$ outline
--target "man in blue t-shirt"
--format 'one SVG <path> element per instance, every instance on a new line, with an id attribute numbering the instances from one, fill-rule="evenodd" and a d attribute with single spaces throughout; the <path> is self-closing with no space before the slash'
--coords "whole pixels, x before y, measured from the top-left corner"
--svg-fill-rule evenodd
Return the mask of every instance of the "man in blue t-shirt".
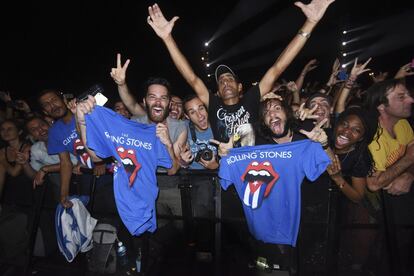
<path id="1" fill-rule="evenodd" d="M 81 130 L 82 139 L 92 151 L 91 155 L 95 154 L 102 158 L 114 157 L 117 161 L 114 170 L 114 192 L 119 215 L 131 234 L 139 235 L 147 231 L 154 232 L 156 228 L 155 201 L 158 195 L 158 190 L 156 178 L 156 166 L 170 168 L 172 164 L 168 151 L 156 134 L 156 126 L 143 124 L 131 121 L 108 109 L 98 106 L 94 109 L 94 100 L 91 96 L 86 102 L 79 103 L 77 107 L 77 120 Z M 90 115 L 85 116 L 88 112 Z"/>
<path id="2" fill-rule="evenodd" d="M 85 167 L 92 168 L 93 166 L 93 161 L 97 162 L 101 161 L 100 159 L 92 160 L 86 150 L 77 133 L 75 119 L 72 112 L 68 109 L 59 92 L 50 89 L 39 92 L 38 99 L 38 103 L 42 109 L 43 113 L 53 118 L 55 122 L 49 130 L 48 139 L 48 155 L 58 154 L 60 162 L 60 203 L 66 208 L 72 205 L 68 199 L 70 182 L 72 173 L 72 164 L 70 158 L 70 153 L 74 154 Z M 94 166 L 94 175 L 102 175 L 105 171 L 105 165 Z"/>
<path id="3" fill-rule="evenodd" d="M 300 221 L 300 212 L 301 200 L 300 187 L 304 177 L 314 181 L 324 171 L 330 162 L 329 158 L 324 152 L 320 144 L 307 140 L 305 140 L 277 145 L 267 145 L 232 149 L 229 154 L 222 159 L 219 174 L 222 186 L 225 190 L 233 183 L 243 203 L 243 207 L 250 231 L 256 239 L 269 243 L 295 245 Z"/>

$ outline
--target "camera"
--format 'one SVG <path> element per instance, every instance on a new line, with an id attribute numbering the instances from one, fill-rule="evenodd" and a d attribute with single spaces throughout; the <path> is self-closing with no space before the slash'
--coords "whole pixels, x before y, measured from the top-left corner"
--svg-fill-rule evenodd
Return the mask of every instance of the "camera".
<path id="1" fill-rule="evenodd" d="M 212 160 L 213 156 L 213 151 L 207 147 L 208 146 L 204 143 L 202 144 L 198 144 L 200 145 L 204 145 L 204 148 L 201 149 L 197 152 L 194 160 L 197 162 L 199 162 L 201 158 L 202 159 L 206 161 L 208 161 Z"/>

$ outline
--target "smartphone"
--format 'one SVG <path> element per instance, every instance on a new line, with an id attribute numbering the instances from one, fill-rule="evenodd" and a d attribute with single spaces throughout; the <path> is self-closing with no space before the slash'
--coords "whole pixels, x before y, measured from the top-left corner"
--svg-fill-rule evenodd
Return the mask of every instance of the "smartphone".
<path id="1" fill-rule="evenodd" d="M 97 105 L 103 106 L 108 100 L 103 94 L 104 90 L 101 85 L 97 84 L 94 85 L 87 90 L 81 94 L 76 97 L 76 101 L 79 102 L 83 101 L 87 99 L 89 95 L 94 96 L 97 103 Z"/>
<path id="2" fill-rule="evenodd" d="M 96 101 L 96 104 L 100 106 L 103 106 L 108 100 L 108 98 L 101 93 L 99 91 L 94 97 Z"/>
<path id="3" fill-rule="evenodd" d="M 340 70 L 338 74 L 338 79 L 342 81 L 344 81 L 348 79 L 348 73 L 347 75 L 346 70 Z"/>
<path id="4" fill-rule="evenodd" d="M 66 93 L 62 95 L 67 101 L 69 101 L 73 99 L 74 98 L 74 94 Z"/>

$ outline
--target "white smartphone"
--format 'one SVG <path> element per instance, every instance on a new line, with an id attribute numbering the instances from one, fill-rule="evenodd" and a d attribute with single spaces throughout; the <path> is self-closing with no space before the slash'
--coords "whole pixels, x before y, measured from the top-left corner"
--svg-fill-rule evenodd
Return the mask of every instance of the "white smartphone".
<path id="1" fill-rule="evenodd" d="M 108 98 L 101 93 L 99 91 L 94 97 L 96 101 L 96 104 L 100 106 L 104 106 L 104 105 L 108 100 Z"/>

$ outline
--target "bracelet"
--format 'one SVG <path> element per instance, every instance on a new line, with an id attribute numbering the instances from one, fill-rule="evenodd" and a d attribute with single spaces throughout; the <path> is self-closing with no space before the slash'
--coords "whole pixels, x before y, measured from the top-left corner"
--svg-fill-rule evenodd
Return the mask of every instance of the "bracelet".
<path id="1" fill-rule="evenodd" d="M 298 32 L 298 36 L 299 35 L 305 38 L 309 38 L 311 34 L 310 32 L 304 32 L 303 30 L 299 30 Z"/>

